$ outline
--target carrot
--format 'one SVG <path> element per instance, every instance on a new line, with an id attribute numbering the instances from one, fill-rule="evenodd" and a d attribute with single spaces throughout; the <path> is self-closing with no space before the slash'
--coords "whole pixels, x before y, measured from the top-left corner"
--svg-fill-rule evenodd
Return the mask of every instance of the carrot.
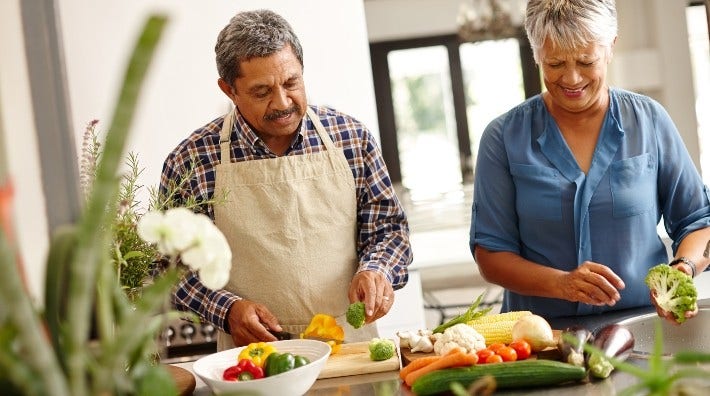
<path id="1" fill-rule="evenodd" d="M 437 355 L 428 356 L 419 358 L 414 360 L 407 365 L 401 369 L 399 375 L 402 380 L 404 380 L 408 374 L 435 361 L 442 357 Z"/>
<path id="2" fill-rule="evenodd" d="M 456 352 L 447 354 L 432 362 L 407 374 L 405 378 L 405 383 L 410 386 L 419 378 L 423 375 L 436 370 L 454 367 L 465 366 L 470 366 L 476 364 L 478 360 L 476 353 L 464 353 L 457 350 Z"/>
<path id="3" fill-rule="evenodd" d="M 442 355 L 432 355 L 416 359 L 410 362 L 407 366 L 403 367 L 400 371 L 400 379 L 405 380 L 407 374 L 408 374 L 415 370 L 425 366 L 443 357 Z M 462 351 L 458 349 L 454 348 L 448 351 L 446 355 L 451 354 Z"/>

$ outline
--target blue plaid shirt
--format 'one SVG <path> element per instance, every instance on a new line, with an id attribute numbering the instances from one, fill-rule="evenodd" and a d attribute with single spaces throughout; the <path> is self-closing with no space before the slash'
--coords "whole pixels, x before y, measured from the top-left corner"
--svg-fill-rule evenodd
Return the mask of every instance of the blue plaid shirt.
<path id="1" fill-rule="evenodd" d="M 335 145 L 342 148 L 352 171 L 357 193 L 357 214 L 358 230 L 357 251 L 359 259 L 359 271 L 374 270 L 385 274 L 395 289 L 400 289 L 407 283 L 408 277 L 407 267 L 412 260 L 407 219 L 393 187 L 379 148 L 372 134 L 363 124 L 349 116 L 327 107 L 313 107 Z M 169 154 L 164 163 L 159 192 L 177 191 L 173 198 L 178 206 L 186 203 L 190 196 L 198 202 L 214 199 L 215 177 L 215 167 L 220 161 L 219 135 L 223 122 L 222 116 L 195 131 Z M 226 331 L 229 327 L 226 320 L 228 309 L 241 297 L 224 290 L 212 290 L 205 287 L 194 273 L 190 273 L 181 280 L 173 296 L 173 302 L 178 309 L 194 311 L 203 319 Z M 236 112 L 233 129 L 231 133 L 231 160 L 235 162 L 273 158 L 277 157 L 254 132 L 240 113 Z M 305 117 L 286 155 L 301 155 L 320 152 L 325 149 L 311 120 Z M 214 219 L 214 212 L 211 205 L 207 204 L 196 208 Z"/>

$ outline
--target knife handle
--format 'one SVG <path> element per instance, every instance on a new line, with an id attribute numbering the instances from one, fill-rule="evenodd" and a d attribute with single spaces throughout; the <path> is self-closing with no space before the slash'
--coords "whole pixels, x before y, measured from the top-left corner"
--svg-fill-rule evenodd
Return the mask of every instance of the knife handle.
<path id="1" fill-rule="evenodd" d="M 292 339 L 292 335 L 289 333 L 285 331 L 277 332 L 279 331 L 270 330 L 268 331 L 278 339 L 276 340 L 288 340 Z"/>

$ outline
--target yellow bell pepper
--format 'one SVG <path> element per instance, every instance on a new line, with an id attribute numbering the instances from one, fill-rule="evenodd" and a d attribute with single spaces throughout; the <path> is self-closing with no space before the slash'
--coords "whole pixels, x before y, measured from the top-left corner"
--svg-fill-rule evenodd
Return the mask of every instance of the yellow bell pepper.
<path id="1" fill-rule="evenodd" d="M 272 353 L 276 352 L 276 348 L 272 345 L 268 343 L 264 342 L 255 342 L 247 345 L 240 353 L 237 360 L 238 361 L 245 359 L 252 361 L 256 366 L 263 368 L 266 360 L 268 356 Z"/>
<path id="2" fill-rule="evenodd" d="M 340 350 L 341 344 L 344 339 L 344 331 L 342 327 L 338 325 L 334 317 L 326 314 L 316 314 L 312 319 L 308 326 L 301 335 L 301 338 L 316 337 L 332 339 L 337 341 L 330 341 L 326 342 L 331 346 L 331 354 L 336 353 Z"/>

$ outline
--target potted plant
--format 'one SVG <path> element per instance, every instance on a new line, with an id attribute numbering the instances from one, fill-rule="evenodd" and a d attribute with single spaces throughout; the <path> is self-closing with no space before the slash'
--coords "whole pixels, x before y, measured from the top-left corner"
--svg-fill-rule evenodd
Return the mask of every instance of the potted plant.
<path id="1" fill-rule="evenodd" d="M 156 336 L 167 318 L 176 316 L 177 312 L 164 312 L 170 293 L 185 265 L 196 271 L 205 283 L 218 289 L 225 282 L 231 265 L 231 252 L 222 235 L 207 217 L 183 208 L 149 211 L 135 222 L 134 232 L 149 245 L 154 245 L 158 255 L 169 258 L 168 268 L 151 283 L 143 286 L 140 298 L 130 302 L 121 284 L 109 249 L 118 234 L 116 224 L 120 185 L 118 171 L 140 87 L 166 22 L 165 16 L 151 16 L 146 23 L 127 67 L 123 84 L 84 208 L 76 223 L 56 229 L 51 236 L 47 260 L 44 308 L 36 308 L 24 285 L 18 255 L 13 246 L 5 210 L 0 211 L 0 270 L 4 274 L 0 279 L 0 382 L 4 394 L 76 396 L 93 395 L 176 395 L 175 382 L 164 368 L 155 362 Z M 0 208 L 7 208 L 11 196 L 5 186 L 0 186 Z"/>

